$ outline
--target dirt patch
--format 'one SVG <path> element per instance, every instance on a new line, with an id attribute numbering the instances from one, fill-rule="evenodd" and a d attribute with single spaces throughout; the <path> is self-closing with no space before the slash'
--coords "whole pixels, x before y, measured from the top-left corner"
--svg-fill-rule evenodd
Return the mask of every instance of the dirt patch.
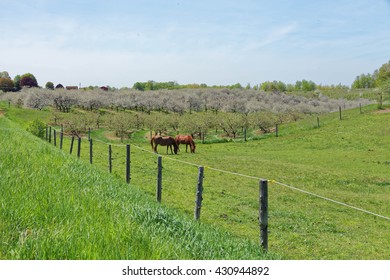
<path id="1" fill-rule="evenodd" d="M 121 140 L 119 136 L 118 138 L 115 134 L 115 132 L 107 131 L 105 132 L 104 133 L 104 137 L 109 140 Z"/>
<path id="2" fill-rule="evenodd" d="M 107 139 L 112 141 L 121 140 L 121 138 L 117 136 L 115 132 L 113 131 L 105 131 L 103 134 L 103 136 Z M 134 130 L 130 130 L 132 131 L 126 131 L 126 133 L 124 137 L 122 138 L 126 139 L 130 139 L 131 134 L 135 133 L 134 132 Z"/>
<path id="3" fill-rule="evenodd" d="M 373 112 L 376 114 L 385 114 L 390 113 L 390 108 L 386 108 L 388 109 L 383 109 Z"/>

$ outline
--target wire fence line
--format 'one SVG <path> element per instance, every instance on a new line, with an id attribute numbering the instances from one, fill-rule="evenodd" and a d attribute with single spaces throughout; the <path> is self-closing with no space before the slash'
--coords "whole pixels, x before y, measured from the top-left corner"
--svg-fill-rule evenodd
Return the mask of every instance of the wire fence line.
<path id="1" fill-rule="evenodd" d="M 343 206 L 362 212 L 381 218 L 388 220 L 390 220 L 390 217 L 385 216 L 360 208 L 341 202 L 333 199 L 322 196 L 308 191 L 297 188 L 281 182 L 271 180 L 270 182 L 273 183 L 271 182 L 278 184 L 278 185 L 286 187 L 290 189 L 304 193 L 327 201 Z"/>
<path id="2" fill-rule="evenodd" d="M 291 190 L 303 193 L 329 202 L 361 212 L 390 221 L 390 217 L 383 215 L 370 211 L 339 201 L 335 199 L 330 198 L 296 187 L 290 185 L 285 183 L 274 180 L 267 180 L 271 184 L 273 183 L 280 186 L 287 188 Z M 162 158 L 199 168 L 200 167 L 204 167 L 205 170 L 211 170 L 223 173 L 241 177 L 258 181 L 266 180 L 266 179 L 260 177 L 248 175 L 212 167 L 210 166 L 203 166 L 199 164 L 181 160 L 171 157 L 159 154 Z M 93 139 L 93 140 L 104 144 L 123 148 L 127 146 L 126 144 L 115 144 L 104 141 L 97 139 Z M 131 146 L 143 152 L 151 154 L 156 155 L 156 153 L 145 149 L 137 145 L 131 143 Z"/>

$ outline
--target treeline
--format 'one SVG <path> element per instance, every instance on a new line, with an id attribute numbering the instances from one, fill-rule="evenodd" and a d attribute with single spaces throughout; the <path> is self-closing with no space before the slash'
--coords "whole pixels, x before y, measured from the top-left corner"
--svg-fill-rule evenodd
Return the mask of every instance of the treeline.
<path id="1" fill-rule="evenodd" d="M 375 88 L 379 87 L 383 90 L 389 87 L 390 79 L 390 61 L 381 66 L 380 68 L 376 70 L 371 74 L 370 73 L 358 75 L 355 79 L 351 87 L 354 89 L 369 88 Z"/>
<path id="2" fill-rule="evenodd" d="M 24 87 L 38 87 L 38 83 L 34 75 L 30 73 L 26 73 L 22 75 L 16 75 L 13 80 L 11 78 L 7 71 L 2 71 L 4 72 L 0 72 L 0 90 L 4 92 L 15 91 L 19 91 Z"/>
<path id="3" fill-rule="evenodd" d="M 341 84 L 337 85 L 324 86 L 315 84 L 313 81 L 309 81 L 305 80 L 298 81 L 294 84 L 287 84 L 281 81 L 268 81 L 252 86 L 248 83 L 245 87 L 238 83 L 231 85 L 217 85 L 209 86 L 205 83 L 199 84 L 191 84 L 181 85 L 174 81 L 164 82 L 156 82 L 152 80 L 145 82 L 138 82 L 134 83 L 132 89 L 143 91 L 149 91 L 166 89 L 170 90 L 179 89 L 192 89 L 207 88 L 220 89 L 224 88 L 231 89 L 248 89 L 268 91 L 290 92 L 299 91 L 313 91 L 317 89 L 346 89 L 349 87 Z"/>
<path id="4" fill-rule="evenodd" d="M 341 84 L 335 85 L 318 85 L 312 81 L 303 79 L 297 81 L 293 84 L 287 84 L 281 81 L 268 81 L 252 86 L 248 83 L 245 87 L 238 83 L 231 85 L 217 85 L 209 86 L 205 83 L 197 84 L 195 83 L 182 85 L 175 81 L 161 82 L 150 80 L 146 82 L 138 82 L 134 83 L 131 89 L 142 91 L 176 90 L 179 89 L 206 89 L 204 88 L 220 89 L 224 88 L 229 89 L 248 89 L 278 92 L 308 92 L 318 90 L 341 89 L 349 89 L 349 87 Z M 382 92 L 386 92 L 390 87 L 390 60 L 372 73 L 358 75 L 355 79 L 351 86 L 352 89 L 358 89 L 379 88 Z M 33 74 L 29 73 L 21 75 L 17 75 L 12 79 L 6 70 L 0 73 L 0 90 L 4 92 L 13 91 L 19 91 L 24 87 L 39 87 L 37 80 Z M 56 86 L 51 82 L 46 82 L 45 89 L 52 89 L 64 88 L 60 83 Z M 114 91 L 119 89 L 104 85 L 103 89 L 107 91 Z M 91 90 L 99 87 L 91 86 L 83 88 L 85 90 Z M 131 88 L 122 88 L 126 90 Z"/>

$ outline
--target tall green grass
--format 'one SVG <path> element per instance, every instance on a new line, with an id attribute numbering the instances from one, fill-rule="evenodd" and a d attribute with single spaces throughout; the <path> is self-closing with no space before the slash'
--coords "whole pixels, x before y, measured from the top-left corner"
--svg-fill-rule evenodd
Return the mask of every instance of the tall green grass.
<path id="1" fill-rule="evenodd" d="M 4 117 L 0 117 L 0 211 L 1 215 L 0 226 L 0 259 L 256 259 L 273 258 L 260 250 L 257 242 L 235 237 L 228 233 L 191 220 L 163 206 L 159 205 L 134 186 L 130 186 L 110 175 L 89 164 L 55 148 L 25 131 Z"/>

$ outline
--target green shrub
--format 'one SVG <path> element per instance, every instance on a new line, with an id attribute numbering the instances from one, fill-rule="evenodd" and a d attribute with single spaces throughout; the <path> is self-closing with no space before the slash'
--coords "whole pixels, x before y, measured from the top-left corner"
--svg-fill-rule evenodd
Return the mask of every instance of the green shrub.
<path id="1" fill-rule="evenodd" d="M 28 131 L 34 135 L 40 138 L 44 138 L 45 134 L 46 124 L 40 120 L 39 119 L 35 119 L 35 120 L 29 123 L 27 128 L 27 132 Z"/>

